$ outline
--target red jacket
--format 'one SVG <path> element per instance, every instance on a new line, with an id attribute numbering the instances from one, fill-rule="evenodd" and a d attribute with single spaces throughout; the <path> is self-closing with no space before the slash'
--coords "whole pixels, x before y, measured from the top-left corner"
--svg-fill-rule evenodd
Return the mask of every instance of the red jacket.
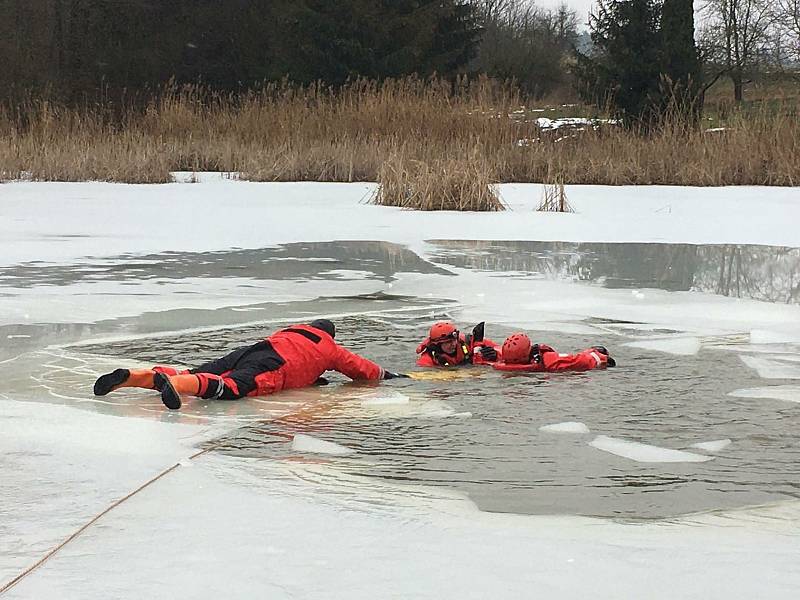
<path id="1" fill-rule="evenodd" d="M 606 368 L 608 360 L 607 356 L 591 348 L 575 354 L 560 354 L 551 347 L 544 344 L 539 344 L 539 362 L 535 360 L 529 363 L 521 364 L 507 364 L 500 360 L 492 366 L 496 369 L 506 371 L 542 372 L 577 371 L 585 371 L 600 368 Z"/>
<path id="2" fill-rule="evenodd" d="M 500 357 L 502 348 L 489 338 L 478 342 L 473 341 L 471 336 L 466 336 L 460 332 L 455 355 L 447 355 L 443 353 L 434 351 L 429 347 L 431 338 L 426 338 L 419 345 L 416 351 L 419 356 L 416 362 L 416 366 L 428 367 L 457 366 L 467 364 L 485 365 L 493 363 L 484 359 L 478 350 L 482 346 L 489 346 L 494 348 Z"/>
<path id="3" fill-rule="evenodd" d="M 294 325 L 277 332 L 267 338 L 276 352 L 284 359 L 285 363 L 275 371 L 268 371 L 255 376 L 257 388 L 250 393 L 251 396 L 271 394 L 282 389 L 306 387 L 314 383 L 325 371 L 335 370 L 352 379 L 381 380 L 385 374 L 382 367 L 340 346 L 325 332 L 307 325 Z"/>

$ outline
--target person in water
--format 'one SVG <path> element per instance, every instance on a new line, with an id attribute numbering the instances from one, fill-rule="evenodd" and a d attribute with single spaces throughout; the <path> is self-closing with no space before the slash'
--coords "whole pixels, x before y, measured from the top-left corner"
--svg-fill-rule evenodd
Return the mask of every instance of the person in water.
<path id="1" fill-rule="evenodd" d="M 181 394 L 208 399 L 234 400 L 247 396 L 267 395 L 286 389 L 306 387 L 316 383 L 325 371 L 334 370 L 354 380 L 380 380 L 407 376 L 403 374 L 390 372 L 373 362 L 349 351 L 335 342 L 335 325 L 327 319 L 319 319 L 307 324 L 298 324 L 280 330 L 258 343 L 236 349 L 223 357 L 188 370 L 178 371 L 173 368 L 161 366 L 139 370 L 117 369 L 98 378 L 94 385 L 94 395 L 103 396 L 118 388 L 133 387 L 158 390 L 166 407 L 175 410 L 181 407 Z"/>
<path id="2" fill-rule="evenodd" d="M 430 328 L 429 335 L 419 345 L 416 350 L 418 357 L 415 365 L 425 367 L 438 367 L 457 366 L 473 364 L 490 364 L 498 359 L 500 352 L 500 346 L 491 340 L 484 338 L 484 321 L 474 327 L 471 334 L 462 334 L 451 321 L 441 321 L 436 323 Z"/>
<path id="3" fill-rule="evenodd" d="M 548 372 L 571 371 L 584 371 L 616 366 L 616 361 L 610 357 L 607 349 L 602 346 L 595 346 L 574 354 L 561 354 L 547 344 L 533 344 L 527 334 L 519 332 L 508 336 L 502 345 L 502 359 L 493 364 L 494 369 L 506 371 Z"/>

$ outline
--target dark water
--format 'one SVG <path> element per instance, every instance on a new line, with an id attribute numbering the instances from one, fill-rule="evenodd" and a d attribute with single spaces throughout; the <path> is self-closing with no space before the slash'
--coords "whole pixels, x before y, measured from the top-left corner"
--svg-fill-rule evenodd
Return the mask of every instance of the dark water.
<path id="1" fill-rule="evenodd" d="M 646 287 L 675 291 L 696 291 L 782 303 L 800 303 L 800 248 L 744 245 L 703 245 L 636 243 L 593 243 L 494 241 L 455 241 L 437 240 L 438 251 L 433 254 L 435 262 L 460 267 L 492 271 L 518 271 L 539 274 L 543 277 L 601 283 L 608 288 L 633 288 Z"/>
<path id="2" fill-rule="evenodd" d="M 617 369 L 579 374 L 513 375 L 477 368 L 465 371 L 473 376 L 446 381 L 394 381 L 377 384 L 349 384 L 335 374 L 325 391 L 326 403 L 310 416 L 268 421 L 239 429 L 215 443 L 217 452 L 264 459 L 293 460 L 301 457 L 290 448 L 293 434 L 303 433 L 357 450 L 357 455 L 316 458 L 345 473 L 397 482 L 440 486 L 466 493 L 482 510 L 538 514 L 576 514 L 635 519 L 659 518 L 704 510 L 745 506 L 800 496 L 800 405 L 776 400 L 737 398 L 726 395 L 733 390 L 789 382 L 761 379 L 739 359 L 740 353 L 704 347 L 697 356 L 681 357 L 621 345 L 638 334 L 623 323 L 602 322 L 608 333 L 601 338 L 555 332 L 541 334 L 540 340 L 567 352 L 602 342 L 620 363 Z M 796 303 L 798 250 L 766 247 L 670 246 L 655 244 L 555 244 L 507 242 L 442 242 L 435 261 L 454 266 L 500 271 L 523 271 L 616 287 L 657 287 L 669 290 L 698 290 Z M 328 299 L 274 306 L 273 314 L 294 323 L 300 314 L 363 313 L 338 320 L 339 342 L 395 371 L 413 370 L 414 348 L 432 321 L 449 316 L 446 312 L 363 315 L 378 308 L 414 309 L 423 300 L 407 297 L 375 296 Z M 88 351 L 156 363 L 197 364 L 267 335 L 279 325 L 228 328 L 159 340 L 143 339 L 103 345 Z M 702 463 L 642 463 L 603 452 L 587 445 L 598 434 L 674 449 L 691 450 L 692 443 L 728 438 L 733 442 L 710 461 Z M 396 248 L 386 255 L 348 261 L 348 267 L 390 277 L 397 269 L 430 272 L 438 268 L 401 253 L 403 265 L 382 263 L 398 257 Z M 590 434 L 556 434 L 539 431 L 541 425 L 577 420 L 590 427 Z M 408 405 L 364 406 L 363 399 L 400 393 L 409 397 Z M 501 341 L 511 331 L 488 322 L 486 334 Z M 290 253 L 307 247 L 317 257 L 337 246 L 297 245 Z M 234 262 L 249 263 L 244 254 L 234 254 Z M 197 312 L 181 318 L 197 321 Z"/>
<path id="3" fill-rule="evenodd" d="M 795 403 L 727 397 L 728 391 L 765 384 L 751 370 L 744 368 L 736 352 L 704 349 L 698 356 L 680 357 L 620 346 L 622 339 L 612 335 L 600 339 L 553 333 L 543 340 L 567 351 L 603 341 L 621 364 L 617 369 L 579 374 L 511 375 L 473 367 L 474 377 L 445 381 L 394 381 L 376 385 L 339 383 L 338 400 L 311 418 L 280 420 L 242 428 L 219 441 L 218 451 L 246 457 L 290 459 L 298 455 L 290 448 L 291 435 L 303 433 L 358 450 L 356 456 L 324 458 L 345 473 L 409 483 L 443 486 L 466 493 L 482 510 L 539 514 L 579 514 L 633 519 L 662 517 L 724 507 L 736 507 L 800 496 L 800 411 Z M 414 323 L 410 317 L 373 319 L 354 317 L 339 322 L 341 342 L 397 371 L 413 369 L 413 349 L 429 320 L 418 321 L 416 329 L 400 329 Z M 243 328 L 176 339 L 165 349 L 155 350 L 144 341 L 112 345 L 105 350 L 156 362 L 171 360 L 192 365 L 192 358 L 212 358 L 214 350 L 251 342 L 264 334 L 263 328 Z M 643 464 L 600 451 L 586 444 L 600 434 L 676 449 L 687 449 L 691 443 L 728 438 L 734 442 L 708 463 Z M 363 407 L 360 397 L 382 391 L 405 393 L 411 400 L 398 414 L 392 407 Z M 544 433 L 539 426 L 565 421 L 581 421 L 592 430 L 588 435 Z M 511 330 L 487 325 L 492 335 L 501 339 Z M 443 417 L 442 406 L 457 414 Z"/>

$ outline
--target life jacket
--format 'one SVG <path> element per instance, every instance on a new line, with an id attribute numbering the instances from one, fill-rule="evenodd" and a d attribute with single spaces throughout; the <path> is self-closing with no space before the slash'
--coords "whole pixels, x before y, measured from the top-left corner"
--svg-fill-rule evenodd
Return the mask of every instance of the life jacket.
<path id="1" fill-rule="evenodd" d="M 532 349 L 530 362 L 519 364 L 514 363 L 510 364 L 501 361 L 492 365 L 496 370 L 514 372 L 549 372 L 572 371 L 584 371 L 607 367 L 608 357 L 591 348 L 574 354 L 560 354 L 551 347 L 544 344 L 535 344 Z"/>
<path id="2" fill-rule="evenodd" d="M 417 346 L 416 353 L 421 355 L 416 363 L 421 366 L 440 366 L 445 367 L 466 364 L 472 364 L 473 360 L 472 345 L 472 336 L 461 333 L 460 332 L 454 355 L 449 355 L 442 352 L 437 344 L 432 344 L 428 336 Z M 426 364 L 425 357 L 429 357 L 432 364 Z"/>

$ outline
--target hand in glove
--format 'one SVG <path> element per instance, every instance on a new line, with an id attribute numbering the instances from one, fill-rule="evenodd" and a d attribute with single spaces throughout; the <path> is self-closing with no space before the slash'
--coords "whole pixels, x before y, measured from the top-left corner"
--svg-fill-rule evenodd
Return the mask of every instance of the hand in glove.
<path id="1" fill-rule="evenodd" d="M 409 378 L 409 375 L 402 373 L 396 373 L 386 370 L 384 370 L 384 374 L 383 379 L 388 380 L 388 379 L 401 378 Z"/>
<path id="2" fill-rule="evenodd" d="M 597 352 L 606 356 L 607 358 L 607 367 L 616 367 L 616 362 L 609 354 L 608 350 L 603 346 L 595 346 L 591 348 Z"/>
<path id="3" fill-rule="evenodd" d="M 491 346 L 480 346 L 479 351 L 481 356 L 484 360 L 492 362 L 497 360 L 498 356 L 497 352 L 495 348 Z"/>

